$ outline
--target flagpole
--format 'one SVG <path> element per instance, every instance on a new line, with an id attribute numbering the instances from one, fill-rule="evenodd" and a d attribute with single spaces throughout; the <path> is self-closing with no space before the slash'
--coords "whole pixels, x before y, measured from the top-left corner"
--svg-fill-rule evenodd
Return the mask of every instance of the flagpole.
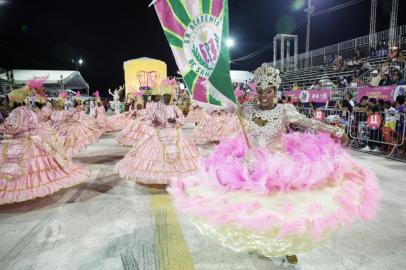
<path id="1" fill-rule="evenodd" d="M 243 132 L 244 138 L 248 148 L 251 149 L 251 146 L 249 142 L 248 136 L 244 127 L 244 122 L 243 124 L 241 105 L 238 101 L 238 97 L 236 97 L 237 103 L 237 116 L 239 120 L 240 125 Z"/>

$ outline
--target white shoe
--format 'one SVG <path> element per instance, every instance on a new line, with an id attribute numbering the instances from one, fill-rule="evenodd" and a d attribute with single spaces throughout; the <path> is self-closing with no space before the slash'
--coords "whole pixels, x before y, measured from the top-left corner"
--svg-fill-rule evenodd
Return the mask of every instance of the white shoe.
<path id="1" fill-rule="evenodd" d="M 371 151 L 371 149 L 368 145 L 366 146 L 365 147 L 360 149 L 360 151 Z"/>
<path id="2" fill-rule="evenodd" d="M 380 152 L 380 149 L 377 147 L 376 147 L 370 151 L 374 152 Z"/>

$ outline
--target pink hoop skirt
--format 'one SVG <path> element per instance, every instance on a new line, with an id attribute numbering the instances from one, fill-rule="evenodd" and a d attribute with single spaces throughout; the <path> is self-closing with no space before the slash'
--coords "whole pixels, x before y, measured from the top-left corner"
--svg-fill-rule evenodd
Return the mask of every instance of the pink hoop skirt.
<path id="1" fill-rule="evenodd" d="M 188 123 L 199 123 L 203 116 L 203 111 L 195 110 L 191 110 L 187 115 L 185 119 L 185 122 Z"/>
<path id="2" fill-rule="evenodd" d="M 103 135 L 105 131 L 97 126 L 97 123 L 95 119 L 91 116 L 83 112 L 81 112 L 80 121 L 84 123 L 94 134 L 97 138 L 98 139 Z"/>
<path id="3" fill-rule="evenodd" d="M 218 139 L 213 136 L 214 132 L 218 127 L 218 116 L 212 116 L 208 114 L 204 114 L 196 128 L 193 130 L 192 137 L 193 141 L 198 144 L 203 144 L 212 142 L 217 141 L 215 140 Z"/>
<path id="4" fill-rule="evenodd" d="M 265 149 L 255 149 L 248 151 L 242 137 L 224 141 L 206 161 L 205 166 L 197 176 L 174 181 L 168 191 L 172 194 L 178 209 L 191 217 L 193 222 L 201 233 L 219 241 L 223 245 L 237 252 L 246 252 L 255 251 L 267 257 L 275 257 L 303 253 L 314 248 L 341 227 L 348 226 L 356 219 L 364 220 L 373 218 L 376 214 L 380 195 L 378 186 L 374 174 L 359 165 L 337 144 L 328 135 L 289 134 L 284 136 L 283 151 L 272 153 Z"/>
<path id="5" fill-rule="evenodd" d="M 59 125 L 57 129 L 59 135 L 63 137 L 64 139 L 63 145 L 63 149 L 66 155 L 70 157 L 78 153 L 85 148 L 91 144 L 97 142 L 101 134 L 95 131 L 88 127 L 85 123 L 77 121 L 67 121 L 69 122 L 64 122 Z"/>
<path id="6" fill-rule="evenodd" d="M 206 114 L 201 117 L 201 120 L 192 134 L 193 141 L 198 144 L 202 144 L 214 142 L 218 142 L 222 140 L 233 136 L 241 131 L 240 125 L 238 119 L 235 115 L 224 115 L 220 116 L 216 115 L 214 116 Z"/>
<path id="7" fill-rule="evenodd" d="M 45 139 L 48 143 L 52 145 L 56 148 L 58 149 L 62 149 L 63 145 L 64 139 L 63 137 L 58 135 L 57 131 L 52 127 L 49 121 L 45 122 L 38 122 L 38 124 L 37 133 Z"/>
<path id="8" fill-rule="evenodd" d="M 115 172 L 123 178 L 146 184 L 168 184 L 174 178 L 189 176 L 197 173 L 199 165 L 199 153 L 195 146 L 186 139 L 180 129 L 176 128 L 166 128 L 162 129 L 155 129 L 154 133 L 150 136 L 145 138 L 133 147 L 131 151 L 120 161 L 115 165 Z"/>
<path id="9" fill-rule="evenodd" d="M 120 145 L 127 146 L 132 146 L 142 140 L 145 136 L 149 136 L 154 132 L 154 128 L 144 122 L 145 121 L 139 120 L 133 120 L 133 122 L 121 131 L 116 138 L 116 140 Z"/>
<path id="10" fill-rule="evenodd" d="M 87 168 L 73 164 L 72 162 L 51 145 L 46 142 L 41 135 L 33 134 L 23 138 L 19 138 L 4 142 L 0 146 L 0 205 L 25 201 L 49 195 L 56 192 L 61 189 L 71 187 L 87 181 L 90 175 L 90 171 Z"/>

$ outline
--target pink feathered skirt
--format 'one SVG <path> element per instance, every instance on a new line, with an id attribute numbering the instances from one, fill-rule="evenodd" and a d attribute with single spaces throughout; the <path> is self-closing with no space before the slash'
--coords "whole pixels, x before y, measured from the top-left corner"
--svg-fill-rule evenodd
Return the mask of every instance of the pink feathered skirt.
<path id="1" fill-rule="evenodd" d="M 180 129 L 172 128 L 165 128 L 163 129 L 155 129 L 155 132 L 150 136 L 145 138 L 136 145 L 133 148 L 124 158 L 116 164 L 115 171 L 123 178 L 146 184 L 169 184 L 172 179 L 182 177 L 193 175 L 198 171 L 199 165 L 199 154 L 197 148 L 185 138 Z"/>
<path id="2" fill-rule="evenodd" d="M 90 175 L 90 171 L 86 167 L 75 165 L 66 157 L 51 145 L 49 145 L 40 135 L 35 134 L 25 137 L 3 142 L 0 146 L 0 205 L 25 201 L 49 195 L 56 192 L 61 189 L 71 187 L 87 181 Z"/>
<path id="3" fill-rule="evenodd" d="M 332 233 L 342 227 L 348 226 L 356 220 L 372 219 L 376 215 L 380 194 L 378 185 L 373 173 L 356 163 L 339 144 L 335 143 L 328 135 L 295 134 L 285 135 L 283 142 L 283 151 L 274 152 L 261 148 L 248 150 L 242 136 L 221 142 L 214 152 L 205 162 L 198 175 L 191 177 L 173 181 L 168 190 L 172 195 L 178 209 L 190 217 L 201 233 L 219 241 L 223 245 L 237 252 L 246 252 L 255 251 L 267 257 L 273 257 L 297 254 L 309 251 L 330 237 Z"/>

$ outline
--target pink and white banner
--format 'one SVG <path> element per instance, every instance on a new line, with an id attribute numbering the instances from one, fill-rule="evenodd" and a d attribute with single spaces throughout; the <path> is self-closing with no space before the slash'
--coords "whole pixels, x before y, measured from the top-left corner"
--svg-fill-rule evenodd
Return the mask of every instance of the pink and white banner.
<path id="1" fill-rule="evenodd" d="M 391 85 L 393 86 L 366 87 L 362 87 L 358 89 L 358 93 L 356 99 L 358 103 L 362 97 L 367 95 L 369 99 L 370 98 L 381 99 L 385 101 L 391 101 L 391 102 L 395 101 L 396 97 L 399 95 L 404 95 L 406 86 L 402 85 L 402 86 Z"/>
<path id="2" fill-rule="evenodd" d="M 296 102 L 300 100 L 305 103 L 311 102 L 320 103 L 325 103 L 330 100 L 332 91 L 328 89 L 323 89 L 319 90 L 308 90 L 296 91 L 292 90 L 290 91 L 286 91 L 285 90 L 284 95 L 292 98 L 292 102 Z"/>

